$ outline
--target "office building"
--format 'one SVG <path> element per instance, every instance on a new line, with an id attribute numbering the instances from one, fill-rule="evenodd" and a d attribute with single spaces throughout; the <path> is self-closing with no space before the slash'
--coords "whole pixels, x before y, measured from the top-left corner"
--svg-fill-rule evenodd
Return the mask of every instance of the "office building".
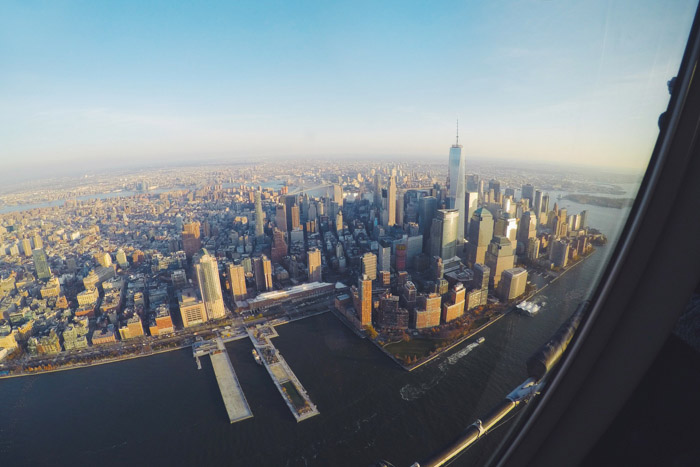
<path id="1" fill-rule="evenodd" d="M 429 237 L 432 221 L 436 214 L 437 210 L 437 198 L 433 196 L 424 196 L 418 199 L 418 217 L 419 229 L 425 240 Z"/>
<path id="2" fill-rule="evenodd" d="M 294 204 L 291 209 L 291 224 L 292 230 L 295 230 L 301 228 L 300 219 L 300 209 L 298 205 Z"/>
<path id="3" fill-rule="evenodd" d="M 462 147 L 459 143 L 459 137 L 457 132 L 456 143 L 450 147 L 448 166 L 449 194 L 449 208 L 456 210 L 458 216 L 457 229 L 457 241 L 460 245 L 464 242 L 466 213 L 465 206 L 466 186 L 466 165 L 464 156 L 462 153 Z"/>
<path id="4" fill-rule="evenodd" d="M 503 271 L 501 279 L 500 294 L 502 300 L 507 301 L 515 299 L 519 297 L 525 293 L 528 275 L 526 270 L 518 267 L 519 268 L 513 268 Z"/>
<path id="5" fill-rule="evenodd" d="M 525 252 L 529 245 L 529 240 L 536 237 L 537 221 L 536 216 L 534 211 L 528 211 L 523 213 L 520 219 L 520 224 L 518 228 L 517 247 L 518 251 Z"/>
<path id="6" fill-rule="evenodd" d="M 283 232 L 287 232 L 286 211 L 284 204 L 277 204 L 276 207 L 275 223 L 278 229 Z"/>
<path id="7" fill-rule="evenodd" d="M 475 210 L 470 222 L 468 253 L 468 262 L 471 264 L 484 263 L 486 251 L 493 236 L 494 228 L 494 220 L 492 214 L 484 207 Z"/>
<path id="8" fill-rule="evenodd" d="M 194 254 L 201 249 L 200 228 L 200 222 L 193 222 L 191 223 L 187 223 L 183 225 L 182 239 L 183 249 L 188 259 L 191 259 Z"/>
<path id="9" fill-rule="evenodd" d="M 378 248 L 377 259 L 377 266 L 379 271 L 391 271 L 391 243 L 385 240 L 380 240 Z"/>
<path id="10" fill-rule="evenodd" d="M 228 266 L 228 271 L 231 288 L 232 298 L 234 302 L 242 301 L 247 298 L 247 291 L 245 279 L 245 270 L 243 266 L 230 263 Z"/>
<path id="11" fill-rule="evenodd" d="M 218 264 L 215 258 L 208 253 L 206 249 L 201 249 L 194 264 L 201 297 L 204 304 L 208 319 L 219 319 L 225 317 L 225 309 L 218 269 Z"/>
<path id="12" fill-rule="evenodd" d="M 459 212 L 454 209 L 449 210 L 438 210 L 432 224 L 430 235 L 430 254 L 433 256 L 439 256 L 445 260 L 457 256 L 458 223 L 459 225 Z"/>
<path id="13" fill-rule="evenodd" d="M 495 236 L 490 243 L 487 251 L 485 255 L 485 263 L 490 269 L 490 285 L 492 289 L 497 290 L 500 282 L 503 271 L 514 267 L 515 258 L 511 242 L 507 238 L 500 236 Z"/>
<path id="14" fill-rule="evenodd" d="M 461 283 L 458 283 L 450 290 L 448 299 L 446 301 L 442 306 L 442 310 L 441 323 L 447 323 L 462 316 L 464 313 L 466 291 Z"/>
<path id="15" fill-rule="evenodd" d="M 262 242 L 264 239 L 264 227 L 265 219 L 264 214 L 262 208 L 261 195 L 260 191 L 255 190 L 254 195 L 255 219 L 255 234 L 257 242 Z"/>
<path id="16" fill-rule="evenodd" d="M 288 254 L 288 247 L 287 243 L 285 239 L 285 233 L 276 227 L 273 230 L 273 236 L 271 250 L 271 261 L 277 264 L 281 263 L 282 259 Z"/>
<path id="17" fill-rule="evenodd" d="M 204 304 L 197 296 L 193 288 L 186 288 L 178 292 L 178 303 L 182 321 L 184 327 L 188 327 L 204 323 L 208 321 L 208 319 Z"/>
<path id="18" fill-rule="evenodd" d="M 48 280 L 51 276 L 51 270 L 48 263 L 48 258 L 45 252 L 42 248 L 37 248 L 32 251 L 32 254 L 37 277 L 40 280 Z"/>
<path id="19" fill-rule="evenodd" d="M 526 184 L 522 186 L 521 193 L 521 199 L 527 199 L 530 207 L 533 207 L 535 202 L 535 190 L 533 185 L 531 184 Z"/>
<path id="20" fill-rule="evenodd" d="M 307 253 L 308 276 L 309 282 L 322 282 L 322 276 L 321 251 L 317 248 L 311 248 Z"/>
<path id="21" fill-rule="evenodd" d="M 568 263 L 569 249 L 569 243 L 564 240 L 556 240 L 550 244 L 550 260 L 552 267 L 562 268 L 566 267 Z"/>
<path id="22" fill-rule="evenodd" d="M 258 293 L 272 290 L 273 287 L 272 282 L 272 267 L 270 259 L 265 255 L 253 258 L 253 264 L 254 276 Z"/>

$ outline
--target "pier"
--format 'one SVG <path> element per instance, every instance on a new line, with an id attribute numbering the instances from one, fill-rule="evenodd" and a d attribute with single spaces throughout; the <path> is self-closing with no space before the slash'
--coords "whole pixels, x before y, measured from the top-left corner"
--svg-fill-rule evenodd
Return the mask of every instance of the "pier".
<path id="1" fill-rule="evenodd" d="M 253 328 L 248 328 L 247 332 L 264 365 L 271 377 L 275 385 L 285 401 L 297 422 L 303 421 L 320 413 L 311 400 L 307 392 L 280 353 L 269 340 L 278 335 L 274 328 L 268 325 L 258 325 Z"/>
<path id="2" fill-rule="evenodd" d="M 213 340 L 196 343 L 193 347 L 193 355 L 197 361 L 198 367 L 202 368 L 198 358 L 204 355 L 209 354 L 224 403 L 229 417 L 230 423 L 234 423 L 254 416 L 251 411 L 236 375 L 222 339 L 220 337 Z"/>

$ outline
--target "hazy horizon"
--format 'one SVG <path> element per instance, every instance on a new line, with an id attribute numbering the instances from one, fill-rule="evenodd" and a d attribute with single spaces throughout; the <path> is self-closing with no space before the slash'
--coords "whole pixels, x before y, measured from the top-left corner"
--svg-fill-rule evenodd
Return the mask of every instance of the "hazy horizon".
<path id="1" fill-rule="evenodd" d="M 285 3 L 184 5 L 174 2 L 99 4 L 52 2 L 38 7 L 11 1 L 0 6 L 0 21 L 4 64 L 0 79 L 0 152 L 6 179 L 28 179 L 35 171 L 66 171 L 66 165 L 83 165 L 96 169 L 144 164 L 253 159 L 445 157 L 455 138 L 455 119 L 460 118 L 460 142 L 469 158 L 641 170 L 646 165 L 658 133 L 657 120 L 668 104 L 667 81 L 677 73 L 696 2 L 545 2 L 537 1 L 478 4 L 454 1 L 437 4 L 396 2 L 339 4 Z"/>

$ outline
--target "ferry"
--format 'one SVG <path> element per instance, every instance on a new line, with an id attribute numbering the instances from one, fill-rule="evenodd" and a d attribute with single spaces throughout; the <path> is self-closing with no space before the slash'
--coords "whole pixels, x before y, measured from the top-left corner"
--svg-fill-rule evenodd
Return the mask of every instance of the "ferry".
<path id="1" fill-rule="evenodd" d="M 519 310 L 530 316 L 533 316 L 537 314 L 541 308 L 541 306 L 533 302 L 523 301 L 516 306 Z"/>
<path id="2" fill-rule="evenodd" d="M 485 338 L 483 337 L 479 337 L 476 341 L 477 344 L 482 344 L 485 340 Z"/>
<path id="3" fill-rule="evenodd" d="M 252 349 L 252 354 L 257 364 L 262 366 L 262 361 L 260 356 L 256 350 L 257 349 Z"/>

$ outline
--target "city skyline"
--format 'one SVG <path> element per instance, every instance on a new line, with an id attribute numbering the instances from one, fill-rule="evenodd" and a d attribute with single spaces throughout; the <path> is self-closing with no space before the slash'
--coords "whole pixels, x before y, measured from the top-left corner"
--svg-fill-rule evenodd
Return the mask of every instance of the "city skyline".
<path id="1" fill-rule="evenodd" d="M 346 5 L 253 6 L 216 5 L 204 10 L 169 4 L 80 7 L 64 4 L 44 8 L 41 13 L 20 4 L 2 6 L 1 24 L 7 38 L 3 84 L 0 136 L 5 143 L 0 153 L 8 171 L 19 176 L 30 164 L 47 166 L 89 161 L 92 167 L 148 161 L 165 163 L 204 159 L 236 160 L 309 156 L 335 158 L 354 156 L 414 157 L 439 155 L 445 141 L 452 139 L 454 117 L 461 116 L 463 149 L 468 157 L 638 168 L 646 164 L 658 132 L 656 121 L 669 100 L 665 82 L 675 75 L 686 38 L 678 23 L 690 23 L 692 2 L 656 6 L 650 2 L 608 5 L 604 17 L 595 12 L 599 2 L 582 5 L 541 3 L 473 6 L 461 3 L 413 6 L 385 4 L 351 8 Z"/>

